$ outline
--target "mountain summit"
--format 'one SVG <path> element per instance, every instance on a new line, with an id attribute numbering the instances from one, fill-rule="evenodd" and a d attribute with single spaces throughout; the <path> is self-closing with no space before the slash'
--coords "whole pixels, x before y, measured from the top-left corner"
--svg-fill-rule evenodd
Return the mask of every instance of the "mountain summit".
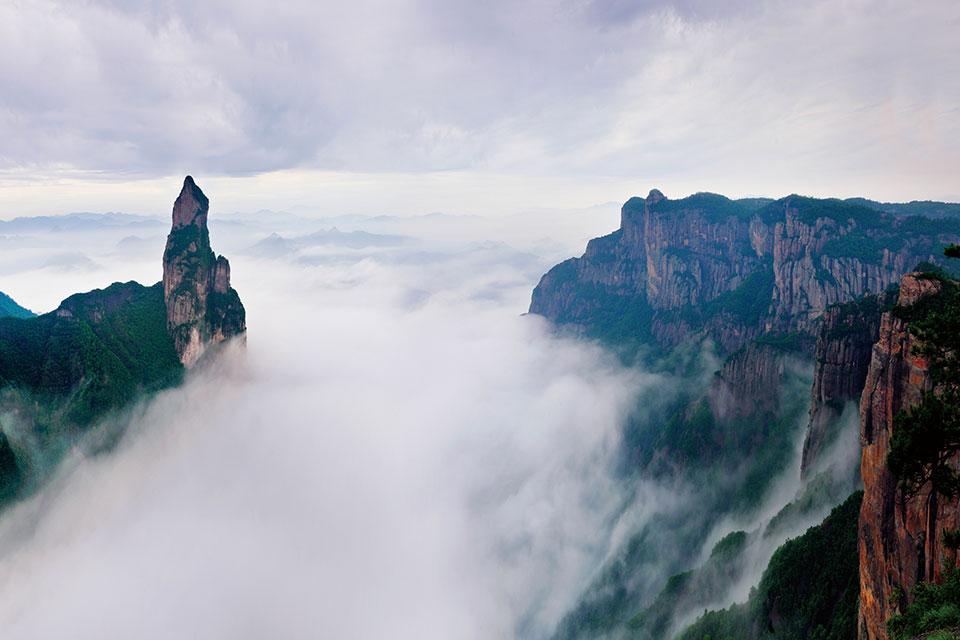
<path id="1" fill-rule="evenodd" d="M 209 200 L 188 174 L 174 205 L 172 215 L 172 228 L 168 237 L 163 258 L 163 281 L 168 330 L 173 338 L 182 363 L 189 367 L 197 361 L 209 344 L 221 342 L 229 337 L 242 334 L 245 330 L 245 311 L 237 293 L 230 285 L 230 265 L 225 257 L 215 255 L 211 248 L 207 223 Z"/>

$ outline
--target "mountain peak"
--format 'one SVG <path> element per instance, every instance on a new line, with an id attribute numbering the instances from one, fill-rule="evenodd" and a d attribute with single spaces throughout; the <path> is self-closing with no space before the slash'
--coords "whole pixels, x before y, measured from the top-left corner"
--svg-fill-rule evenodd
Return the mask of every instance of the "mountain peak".
<path id="1" fill-rule="evenodd" d="M 655 188 L 650 190 L 650 191 L 646 198 L 646 202 L 649 204 L 655 204 L 661 201 L 666 199 L 663 193 Z"/>
<path id="2" fill-rule="evenodd" d="M 163 280 L 168 328 L 173 338 L 182 363 L 187 366 L 194 364 L 210 344 L 220 342 L 245 331 L 245 312 L 236 291 L 230 287 L 230 263 L 222 256 L 217 257 L 211 248 L 207 223 L 209 200 L 188 174 L 174 204 L 171 231 L 168 237 L 163 260 Z"/>
<path id="3" fill-rule="evenodd" d="M 192 225 L 206 229 L 207 216 L 209 207 L 209 200 L 190 175 L 187 175 L 184 180 L 182 189 L 174 204 L 173 213 L 173 229 Z"/>

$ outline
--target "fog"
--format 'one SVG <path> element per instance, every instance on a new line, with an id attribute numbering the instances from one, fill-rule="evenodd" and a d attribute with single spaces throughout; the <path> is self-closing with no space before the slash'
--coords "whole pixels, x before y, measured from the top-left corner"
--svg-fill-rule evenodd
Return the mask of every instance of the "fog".
<path id="1" fill-rule="evenodd" d="M 614 474 L 621 425 L 636 392 L 658 381 L 651 375 L 625 369 L 596 346 L 552 336 L 542 319 L 522 315 L 542 266 L 511 246 L 421 242 L 414 249 L 331 252 L 318 264 L 305 264 L 296 256 L 270 261 L 233 255 L 234 281 L 249 311 L 247 347 L 234 345 L 190 375 L 185 385 L 139 405 L 118 449 L 96 457 L 75 454 L 43 491 L 0 517 L 0 620 L 6 638 L 328 637 L 347 638 L 438 638 L 543 637 L 577 597 L 609 550 L 614 525 L 628 498 Z M 5 277 L 1 286 L 26 304 L 48 309 L 56 288 L 47 265 Z M 98 268 L 70 272 L 71 287 L 86 275 L 87 288 L 126 278 L 129 257 L 115 255 L 100 230 L 101 245 L 84 244 Z M 134 274 L 147 272 L 158 255 L 138 257 Z"/>
<path id="2" fill-rule="evenodd" d="M 670 575 L 698 563 L 676 540 L 696 541 L 701 562 L 724 534 L 741 529 L 752 532 L 739 580 L 711 603 L 717 607 L 745 599 L 778 543 L 822 519 L 825 507 L 798 515 L 771 536 L 760 535 L 773 516 L 802 491 L 797 462 L 809 394 L 809 371 L 793 365 L 782 395 L 797 415 L 795 455 L 757 513 L 703 524 L 704 515 L 717 508 L 727 481 L 651 480 L 625 475 L 623 439 L 628 418 L 652 426 L 681 389 L 704 389 L 720 363 L 708 345 L 695 355 L 698 374 L 682 380 L 627 367 L 596 344 L 557 335 L 538 317 L 524 315 L 533 286 L 545 270 L 617 225 L 615 205 L 582 210 L 541 210 L 492 219 L 451 215 L 314 218 L 274 212 L 210 215 L 214 248 L 231 258 L 234 282 L 248 310 L 247 345 L 232 344 L 190 373 L 184 385 L 146 400 L 111 420 L 126 424 L 126 434 L 113 451 L 93 455 L 78 447 L 39 493 L 0 516 L 0 622 L 6 638 L 546 638 L 642 530 L 657 550 L 630 581 L 637 597 L 653 598 Z M 132 278 L 148 284 L 159 279 L 163 237 L 144 219 L 134 231 L 92 218 L 81 228 L 20 223 L 0 259 L 0 289 L 35 311 L 50 311 L 68 294 Z M 823 459 L 825 472 L 845 467 L 856 447 L 843 438 Z M 704 609 L 677 610 L 677 621 L 689 621 Z"/>

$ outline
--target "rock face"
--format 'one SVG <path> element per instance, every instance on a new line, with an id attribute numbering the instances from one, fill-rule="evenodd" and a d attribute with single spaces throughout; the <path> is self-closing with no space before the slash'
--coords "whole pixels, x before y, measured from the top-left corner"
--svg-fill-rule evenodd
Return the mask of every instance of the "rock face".
<path id="1" fill-rule="evenodd" d="M 853 302 L 829 307 L 824 314 L 815 347 L 815 365 L 810 407 L 810 420 L 802 452 L 801 473 L 805 477 L 837 433 L 840 419 L 846 405 L 854 401 L 859 403 L 872 357 L 873 345 L 877 342 L 882 314 L 896 299 L 896 292 L 891 290 L 882 294 L 868 296 Z"/>
<path id="2" fill-rule="evenodd" d="M 886 464 L 892 436 L 894 416 L 902 409 L 915 406 L 931 385 L 926 360 L 913 352 L 915 340 L 908 331 L 905 321 L 891 311 L 882 315 L 878 340 L 873 349 L 860 406 L 862 456 L 861 471 L 865 491 L 859 522 L 860 589 L 859 636 L 861 640 L 887 640 L 886 620 L 907 604 L 910 591 L 919 580 L 937 580 L 944 568 L 943 530 L 960 528 L 960 513 L 955 502 L 935 505 L 936 498 L 927 487 L 909 498 L 899 489 Z M 922 298 L 937 293 L 942 285 L 937 281 L 909 274 L 901 282 L 898 306 L 911 306 Z"/>
<path id="3" fill-rule="evenodd" d="M 784 352 L 772 346 L 760 344 L 751 343 L 728 358 L 714 377 L 708 397 L 712 413 L 718 420 L 725 421 L 748 417 L 755 417 L 778 414 L 780 408 L 780 399 L 779 392 L 785 369 Z"/>
<path id="4" fill-rule="evenodd" d="M 163 284 L 167 315 L 167 327 L 173 338 L 182 363 L 188 367 L 196 363 L 208 346 L 245 333 L 245 311 L 237 293 L 230 285 L 230 265 L 224 256 L 217 257 L 211 249 L 207 224 L 209 201 L 191 177 L 187 176 L 173 208 L 171 232 L 168 237 L 163 258 Z"/>
<path id="5" fill-rule="evenodd" d="M 938 261 L 942 245 L 960 237 L 960 222 L 944 220 L 931 227 L 929 219 L 901 217 L 845 202 L 792 196 L 775 201 L 730 199 L 705 192 L 674 201 L 653 189 L 646 199 L 632 198 L 622 208 L 620 230 L 590 241 L 583 256 L 565 261 L 546 273 L 533 293 L 530 312 L 600 337 L 674 345 L 692 336 L 707 334 L 717 342 L 722 352 L 731 353 L 759 335 L 796 332 L 815 337 L 820 319 L 829 306 L 883 291 L 921 261 Z"/>

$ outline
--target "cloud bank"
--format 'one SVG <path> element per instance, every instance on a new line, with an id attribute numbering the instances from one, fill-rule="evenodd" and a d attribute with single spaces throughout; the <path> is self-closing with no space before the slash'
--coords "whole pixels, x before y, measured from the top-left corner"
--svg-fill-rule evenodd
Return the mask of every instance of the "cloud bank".
<path id="1" fill-rule="evenodd" d="M 435 0 L 264 3 L 163 1 L 62 3 L 55 0 L 29 0 L 0 7 L 0 80 L 7 89 L 0 104 L 0 169 L 7 180 L 33 182 L 52 175 L 122 180 L 184 172 L 237 175 L 296 169 L 356 172 L 490 172 L 504 175 L 638 178 L 672 188 L 781 195 L 797 190 L 819 194 L 949 198 L 959 196 L 953 179 L 960 159 L 953 141 L 960 135 L 960 49 L 956 38 L 960 9 L 951 0 L 904 4 L 883 0 L 713 3 L 702 0 L 629 2 L 442 2 Z"/>
<path id="2" fill-rule="evenodd" d="M 520 316 L 529 294 L 528 277 L 503 264 L 503 249 L 486 255 L 446 248 L 442 276 L 431 256 L 412 251 L 407 261 L 364 252 L 343 252 L 339 261 L 309 266 L 295 260 L 234 259 L 234 278 L 248 308 L 250 332 L 247 350 L 234 348 L 190 377 L 184 387 L 166 392 L 138 409 L 129 433 L 114 452 L 90 458 L 76 455 L 46 489 L 0 518 L 0 622 L 6 638 L 317 638 L 441 638 L 544 637 L 588 582 L 612 544 L 610 530 L 627 497 L 613 472 L 621 425 L 637 391 L 659 380 L 621 367 L 599 348 L 553 337 L 538 318 Z M 105 251 L 93 254 L 107 275 L 124 266 Z M 49 275 L 42 269 L 30 276 L 39 281 Z"/>

